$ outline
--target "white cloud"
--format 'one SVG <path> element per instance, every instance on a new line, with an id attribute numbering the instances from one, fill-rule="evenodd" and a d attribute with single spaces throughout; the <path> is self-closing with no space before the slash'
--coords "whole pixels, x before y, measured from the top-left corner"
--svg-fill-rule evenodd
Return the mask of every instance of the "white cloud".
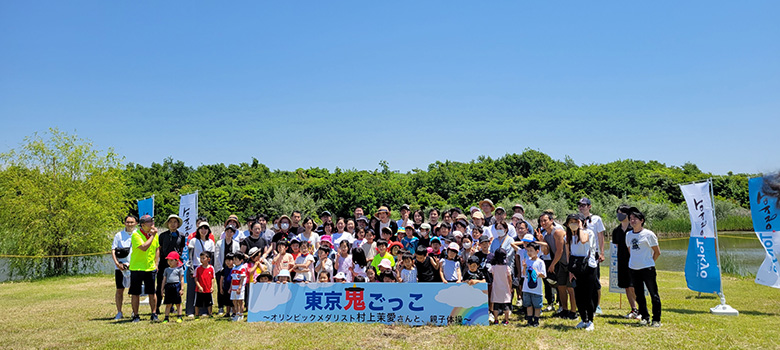
<path id="1" fill-rule="evenodd" d="M 471 308 L 479 306 L 487 302 L 487 295 L 483 291 L 466 284 L 460 284 L 455 286 L 442 290 L 436 295 L 435 300 L 453 307 Z"/>
<path id="2" fill-rule="evenodd" d="M 256 297 L 250 301 L 250 312 L 270 311 L 274 309 L 278 306 L 287 302 L 291 299 L 292 295 L 289 288 L 288 284 L 266 283 L 257 283 L 252 285 L 252 288 L 260 288 L 259 292 L 252 293 Z M 263 295 L 262 299 L 259 297 Z"/>

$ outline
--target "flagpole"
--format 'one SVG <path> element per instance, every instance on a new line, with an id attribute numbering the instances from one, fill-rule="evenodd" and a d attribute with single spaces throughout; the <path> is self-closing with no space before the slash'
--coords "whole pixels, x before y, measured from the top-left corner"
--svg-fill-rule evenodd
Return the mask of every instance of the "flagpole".
<path id="1" fill-rule="evenodd" d="M 720 279 L 720 290 L 719 295 L 721 304 L 710 309 L 713 314 L 720 315 L 725 315 L 736 316 L 740 313 L 735 309 L 727 304 L 726 303 L 725 295 L 723 291 L 722 268 L 721 263 L 719 241 L 719 235 L 717 227 L 717 222 L 715 208 L 714 189 L 712 178 L 709 178 L 708 180 L 713 208 L 712 207 L 713 225 L 715 236 L 715 246 Z"/>

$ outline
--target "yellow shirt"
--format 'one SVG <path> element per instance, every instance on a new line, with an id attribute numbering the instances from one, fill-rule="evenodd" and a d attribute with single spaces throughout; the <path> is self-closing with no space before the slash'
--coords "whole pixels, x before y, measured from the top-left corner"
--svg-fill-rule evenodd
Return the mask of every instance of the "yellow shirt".
<path id="1" fill-rule="evenodd" d="M 132 247 L 129 266 L 129 270 L 134 271 L 153 271 L 158 267 L 155 263 L 156 254 L 159 244 L 158 235 L 155 235 L 152 243 L 146 251 L 142 251 L 139 247 L 146 242 L 147 238 L 138 228 L 132 233 L 131 242 Z"/>

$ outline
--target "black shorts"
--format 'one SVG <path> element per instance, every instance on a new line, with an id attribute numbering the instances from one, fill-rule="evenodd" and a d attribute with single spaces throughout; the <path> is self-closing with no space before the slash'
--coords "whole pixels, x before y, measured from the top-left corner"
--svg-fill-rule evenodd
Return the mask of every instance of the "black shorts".
<path id="1" fill-rule="evenodd" d="M 571 287 L 571 281 L 569 275 L 568 266 L 560 261 L 556 264 L 555 272 L 557 279 L 557 286 L 564 286 Z"/>
<path id="2" fill-rule="evenodd" d="M 212 294 L 210 293 L 202 293 L 196 292 L 196 294 L 194 306 L 197 307 L 202 308 L 209 307 L 213 305 Z"/>
<path id="3" fill-rule="evenodd" d="M 496 311 L 500 312 L 503 311 L 510 311 L 511 309 L 511 303 L 493 303 L 493 310 Z"/>
<path id="4" fill-rule="evenodd" d="M 151 295 L 156 293 L 155 285 L 156 279 L 156 273 L 152 271 L 131 271 L 131 280 L 129 292 L 130 295 L 139 295 L 144 294 Z"/>
<path id="5" fill-rule="evenodd" d="M 180 293 L 181 289 L 181 283 L 167 283 L 164 288 L 165 290 L 165 294 L 163 304 L 169 305 L 174 304 L 181 304 L 182 301 Z"/>
<path id="6" fill-rule="evenodd" d="M 124 272 L 117 269 L 115 269 L 115 281 L 116 289 L 124 289 L 126 288 L 124 284 Z"/>

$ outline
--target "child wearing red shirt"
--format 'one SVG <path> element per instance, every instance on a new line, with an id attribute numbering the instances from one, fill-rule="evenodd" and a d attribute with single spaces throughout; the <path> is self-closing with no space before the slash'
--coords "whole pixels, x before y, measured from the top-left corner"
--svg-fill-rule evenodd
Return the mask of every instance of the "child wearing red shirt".
<path id="1" fill-rule="evenodd" d="M 201 265 L 196 270 L 196 296 L 194 305 L 196 318 L 200 315 L 199 308 L 207 308 L 207 316 L 211 317 L 213 301 L 212 298 L 213 285 L 215 278 L 214 268 L 210 264 L 210 255 L 205 251 L 200 254 L 200 259 Z"/>

